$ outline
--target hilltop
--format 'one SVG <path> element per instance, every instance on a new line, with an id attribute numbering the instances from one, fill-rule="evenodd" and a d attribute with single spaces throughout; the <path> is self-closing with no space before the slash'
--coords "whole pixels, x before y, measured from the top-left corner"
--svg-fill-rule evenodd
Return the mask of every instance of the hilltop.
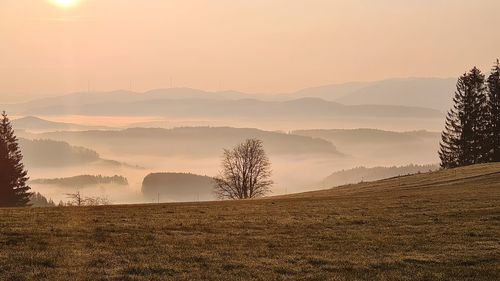
<path id="1" fill-rule="evenodd" d="M 452 93 L 454 92 L 456 84 L 456 79 L 450 78 L 398 78 L 379 81 L 367 82 L 353 82 L 341 84 L 335 84 L 309 88 L 304 89 L 288 95 L 282 95 L 290 98 L 311 97 L 315 97 L 350 105 L 363 104 L 408 105 L 438 109 L 442 111 L 446 111 L 450 108 L 452 101 Z"/>
<path id="2" fill-rule="evenodd" d="M 111 166 L 118 167 L 123 166 L 132 167 L 130 165 L 116 161 L 101 158 L 99 154 L 94 150 L 79 146 L 73 146 L 66 142 L 47 139 L 29 139 L 21 138 L 18 140 L 24 154 L 24 162 L 27 167 L 32 168 L 57 168 L 95 164 L 101 166 Z"/>
<path id="3" fill-rule="evenodd" d="M 456 79 L 423 78 L 400 78 L 369 82 L 357 82 L 327 85 L 304 89 L 290 93 L 280 93 L 256 94 L 233 91 L 209 91 L 187 88 L 178 88 L 158 89 L 142 92 L 119 90 L 104 92 L 79 92 L 38 99 L 20 103 L 0 105 L 4 109 L 11 115 L 23 116 L 34 115 L 49 119 L 76 116 L 93 117 L 127 117 L 121 120 L 139 119 L 126 125 L 137 124 L 143 126 L 197 126 L 202 125 L 244 127 L 253 127 L 271 130 L 289 130 L 313 128 L 336 128 L 374 127 L 390 130 L 417 130 L 425 128 L 433 130 L 442 130 L 444 113 L 450 108 Z M 31 118 L 22 127 L 28 127 L 35 132 L 39 126 L 45 131 L 49 128 L 82 130 L 81 126 L 65 124 L 43 124 Z"/>
<path id="4" fill-rule="evenodd" d="M 63 107 L 77 109 L 83 106 L 117 102 L 128 103 L 163 100 L 199 100 L 230 101 L 250 99 L 265 101 L 287 101 L 306 98 L 315 98 L 350 105 L 359 105 L 366 104 L 432 108 L 442 111 L 448 110 L 451 105 L 453 93 L 455 89 L 456 79 L 452 78 L 397 78 L 368 82 L 352 82 L 337 84 L 332 84 L 306 88 L 294 92 L 277 94 L 257 94 L 234 91 L 207 91 L 190 88 L 171 88 L 155 89 L 141 93 L 125 90 L 117 90 L 105 92 L 76 92 L 58 96 L 41 98 L 29 101 L 3 106 L 18 113 L 23 112 L 33 112 L 52 107 L 59 109 Z"/>
<path id="5" fill-rule="evenodd" d="M 248 138 L 260 138 L 265 144 L 266 150 L 271 154 L 287 154 L 291 155 L 304 154 L 321 154 L 338 157 L 342 155 L 331 142 L 306 136 L 301 136 L 249 128 L 213 127 L 180 127 L 171 129 L 155 128 L 132 128 L 116 131 L 103 131 L 55 132 L 33 135 L 39 138 L 46 138 L 66 141 L 73 144 L 121 153 L 162 156 L 183 155 L 201 156 L 212 155 L 218 156 L 224 148 L 230 147 Z"/>
<path id="6" fill-rule="evenodd" d="M 0 267 L 3 277 L 7 280 L 23 275 L 24 280 L 65 279 L 69 276 L 76 280 L 346 280 L 420 280 L 498 280 L 500 260 L 500 164 L 496 163 L 395 178 L 286 196 L 266 198 L 262 200 L 91 207 L 73 207 L 34 209 L 0 209 L 0 245 L 4 259 L 0 259 Z"/>
<path id="7" fill-rule="evenodd" d="M 242 119 L 249 118 L 283 118 L 293 116 L 293 119 L 328 118 L 350 118 L 359 117 L 382 118 L 405 118 L 438 119 L 443 117 L 443 113 L 438 110 L 414 106 L 384 105 L 344 105 L 336 102 L 328 101 L 317 98 L 303 98 L 284 101 L 272 101 L 253 99 L 223 100 L 215 99 L 151 99 L 128 102 L 117 98 L 116 100 L 90 104 L 81 103 L 70 107 L 64 104 L 58 104 L 24 110 L 21 114 L 30 113 L 49 116 L 58 115 L 112 116 L 167 116 L 171 118 L 202 118 L 209 119 L 227 117 Z"/>
<path id="8" fill-rule="evenodd" d="M 399 193 L 424 192 L 430 193 L 434 192 L 445 193 L 451 193 L 461 191 L 466 191 L 471 193 L 478 192 L 484 192 L 488 190 L 495 191 L 500 194 L 500 163 L 489 163 L 469 166 L 460 168 L 408 175 L 398 176 L 376 181 L 345 185 L 322 190 L 300 193 L 284 196 L 288 198 L 306 198 L 353 195 L 359 196 L 364 195 L 370 195 L 385 196 L 389 193 Z"/>
<path id="9" fill-rule="evenodd" d="M 374 167 L 368 168 L 363 166 L 345 170 L 338 171 L 333 173 L 321 181 L 320 186 L 325 188 L 327 187 L 358 183 L 360 182 L 373 181 L 393 177 L 420 173 L 424 173 L 440 169 L 438 165 L 417 165 L 409 164 L 411 165 L 384 167 Z"/>
<path id="10" fill-rule="evenodd" d="M 87 126 L 69 123 L 61 122 L 55 122 L 47 120 L 33 116 L 27 116 L 22 118 L 16 119 L 12 121 L 13 126 L 16 130 L 20 130 L 32 132 L 37 132 L 60 131 L 70 131 L 89 130 L 106 129 L 110 128 L 102 126 Z"/>
<path id="11" fill-rule="evenodd" d="M 163 202 L 178 201 L 211 201 L 216 199 L 213 191 L 214 181 L 211 177 L 185 173 L 149 173 L 144 179 L 142 185 L 142 192 L 145 198 L 154 200 L 161 196 Z"/>
<path id="12" fill-rule="evenodd" d="M 101 185 L 112 185 L 110 184 L 126 186 L 129 184 L 127 178 L 117 175 L 112 176 L 92 175 L 79 175 L 77 176 L 62 178 L 42 179 L 38 179 L 30 180 L 30 184 L 54 185 L 56 186 L 63 187 L 82 188 L 90 186 Z"/>

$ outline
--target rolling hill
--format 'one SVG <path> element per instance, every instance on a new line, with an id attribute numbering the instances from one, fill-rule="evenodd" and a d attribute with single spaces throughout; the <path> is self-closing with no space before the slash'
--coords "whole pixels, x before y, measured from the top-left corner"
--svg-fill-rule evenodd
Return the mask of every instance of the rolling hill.
<path id="1" fill-rule="evenodd" d="M 323 187 L 340 186 L 338 185 L 352 184 L 361 182 L 372 181 L 393 177 L 412 174 L 423 173 L 439 170 L 439 165 L 415 165 L 413 165 L 386 167 L 373 167 L 369 168 L 365 167 L 359 167 L 351 169 L 339 171 L 333 173 L 320 182 L 319 186 Z"/>
<path id="2" fill-rule="evenodd" d="M 369 86 L 374 83 L 368 82 L 349 82 L 349 83 L 322 85 L 321 86 L 305 88 L 292 93 L 281 94 L 276 96 L 276 98 L 284 100 L 306 98 L 316 98 L 323 99 L 329 101 L 334 101 L 342 97 L 362 89 Z"/>
<path id="3" fill-rule="evenodd" d="M 150 199 L 156 199 L 160 198 L 162 202 L 176 201 L 178 202 L 211 201 L 216 199 L 213 192 L 214 184 L 213 178 L 206 176 L 184 173 L 151 173 L 144 178 L 142 186 L 142 192 L 145 198 Z"/>
<path id="4" fill-rule="evenodd" d="M 359 129 L 332 129 L 328 130 L 324 129 L 297 130 L 290 133 L 294 134 L 325 139 L 340 144 L 363 145 L 386 144 L 388 145 L 404 143 L 416 143 L 426 139 L 430 139 L 439 140 L 441 134 L 436 132 L 421 131 L 399 132 L 374 129 L 361 128 Z"/>
<path id="5" fill-rule="evenodd" d="M 243 98 L 250 98 L 255 97 L 252 95 L 233 91 L 219 92 L 211 92 L 187 88 L 171 88 L 167 89 L 156 89 L 141 93 L 124 90 L 119 90 L 104 92 L 76 92 L 63 95 L 36 99 L 26 102 L 4 105 L 2 107 L 13 113 L 27 113 L 25 115 L 36 114 L 36 112 L 45 112 L 46 107 L 60 110 L 64 109 L 69 112 L 78 112 L 83 107 L 94 105 L 119 102 L 122 103 L 145 102 L 145 101 L 162 100 L 193 99 L 206 99 L 213 100 Z"/>
<path id="6" fill-rule="evenodd" d="M 500 163 L 488 163 L 458 168 L 411 175 L 401 176 L 394 177 L 377 181 L 354 184 L 335 187 L 328 189 L 301 193 L 285 196 L 289 198 L 305 198 L 331 196 L 350 195 L 368 196 L 371 194 L 376 194 L 380 196 L 393 192 L 402 193 L 430 193 L 435 192 L 442 193 L 464 192 L 473 193 L 494 192 L 500 201 Z"/>
<path id="7" fill-rule="evenodd" d="M 64 280 L 70 274 L 74 280 L 288 280 L 402 280 L 468 280 L 499 280 L 500 248 L 500 164 L 487 164 L 347 186 L 319 191 L 259 200 L 89 207 L 72 207 L 29 209 L 0 209 L 0 237 L 2 252 L 7 258 L 0 260 L 3 277 L 8 280 L 21 275 L 26 280 L 39 280 L 40 276 L 52 280 Z"/>
<path id="8" fill-rule="evenodd" d="M 454 90 L 454 79 L 422 78 L 408 78 L 406 79 L 394 79 L 371 82 L 356 82 L 341 84 L 328 85 L 300 90 L 293 93 L 274 95 L 263 95 L 249 94 L 235 91 L 213 92 L 187 88 L 156 89 L 143 93 L 120 90 L 108 92 L 80 92 L 59 96 L 34 100 L 27 102 L 2 106 L 12 114 L 33 115 L 52 115 L 71 114 L 94 115 L 136 115 L 145 114 L 183 116 L 230 116 L 234 112 L 253 112 L 255 116 L 275 116 L 295 114 L 316 114 L 310 110 L 310 104 L 313 103 L 323 109 L 320 113 L 335 116 L 378 116 L 377 112 L 381 110 L 390 116 L 411 117 L 435 117 L 438 111 L 442 113 L 448 110 Z"/>
<path id="9" fill-rule="evenodd" d="M 129 103 L 163 100 L 204 100 L 233 101 L 251 99 L 263 101 L 287 101 L 308 98 L 314 98 L 351 105 L 364 105 L 369 104 L 432 108 L 443 112 L 448 110 L 451 103 L 451 97 L 454 92 L 456 79 L 428 78 L 398 78 L 371 82 L 355 82 L 326 85 L 302 89 L 295 92 L 282 94 L 252 94 L 235 91 L 212 92 L 188 88 L 178 88 L 156 89 L 141 93 L 123 90 L 119 90 L 107 92 L 80 92 L 46 98 L 37 99 L 27 102 L 2 106 L 15 113 L 32 112 L 45 112 L 44 108 L 60 109 L 65 107 L 69 111 L 83 111 L 82 107 L 87 108 L 86 112 L 91 110 L 87 106 L 114 102 Z"/>
<path id="10" fill-rule="evenodd" d="M 19 141 L 20 146 L 24 156 L 25 164 L 29 167 L 59 167 L 75 165 L 80 165 L 92 163 L 101 160 L 99 154 L 92 150 L 86 148 L 73 146 L 65 142 L 49 140 L 30 140 L 21 138 Z"/>
<path id="11" fill-rule="evenodd" d="M 129 184 L 127 178 L 117 175 L 112 176 L 92 175 L 79 175 L 65 178 L 39 179 L 30 180 L 29 183 L 32 184 L 53 185 L 61 187 L 82 188 L 91 186 L 116 185 L 128 186 Z"/>
<path id="12" fill-rule="evenodd" d="M 419 79 L 416 78 L 412 79 L 397 79 L 381 81 L 353 92 L 337 99 L 335 101 L 345 104 L 351 105 L 368 104 L 410 105 L 436 109 L 444 112 L 448 111 L 452 104 L 452 99 L 455 89 L 456 79 L 443 79 L 433 78 Z"/>
<path id="13" fill-rule="evenodd" d="M 437 110 L 412 106 L 376 105 L 347 105 L 315 98 L 305 98 L 283 101 L 269 101 L 253 99 L 224 100 L 216 99 L 157 99 L 129 101 L 119 99 L 90 104 L 80 103 L 69 106 L 62 104 L 54 104 L 23 110 L 20 114 L 51 115 L 75 115 L 98 116 L 167 116 L 173 118 L 205 118 L 205 119 L 226 117 L 241 118 L 281 118 L 285 117 L 293 119 L 302 118 L 310 118 L 358 117 L 399 118 L 421 118 L 425 119 L 442 118 L 443 113 Z"/>
<path id="14" fill-rule="evenodd" d="M 12 124 L 15 130 L 23 130 L 29 132 L 38 132 L 61 131 L 76 131 L 87 130 L 106 129 L 110 129 L 109 127 L 99 126 L 87 126 L 75 124 L 60 122 L 56 122 L 50 121 L 40 118 L 33 116 L 28 116 L 13 120 Z"/>
<path id="15" fill-rule="evenodd" d="M 35 115 L 40 117 L 81 115 L 86 116 L 116 116 L 132 118 L 145 117 L 154 118 L 164 122 L 156 124 L 169 124 L 167 127 L 208 125 L 216 126 L 254 127 L 276 130 L 289 130 L 306 128 L 365 127 L 381 128 L 391 130 L 404 128 L 417 130 L 421 129 L 441 130 L 445 112 L 448 110 L 454 88 L 452 79 L 413 78 L 411 79 L 395 79 L 371 82 L 358 82 L 334 85 L 329 85 L 300 90 L 295 93 L 281 94 L 248 94 L 235 91 L 213 92 L 187 88 L 157 89 L 142 93 L 121 90 L 108 92 L 75 93 L 16 104 L 1 105 L 10 115 L 27 116 Z M 140 120 L 132 123 L 144 122 Z"/>
<path id="16" fill-rule="evenodd" d="M 337 102 L 348 105 L 360 105 L 364 104 L 383 105 L 415 106 L 436 109 L 445 112 L 451 107 L 453 94 L 455 90 L 456 79 L 450 78 L 402 78 L 398 79 L 392 79 L 370 82 L 355 82 L 351 83 L 327 85 L 318 87 L 304 89 L 291 94 L 285 94 L 281 98 L 295 98 L 314 97 Z"/>
<path id="17" fill-rule="evenodd" d="M 182 155 L 188 155 L 200 157 L 205 156 L 218 156 L 224 148 L 229 148 L 248 138 L 258 138 L 263 140 L 267 152 L 271 154 L 288 154 L 292 155 L 309 154 L 322 154 L 332 156 L 343 156 L 331 142 L 321 139 L 315 139 L 311 137 L 286 134 L 255 129 L 222 127 L 186 127 L 172 129 L 150 128 L 134 128 L 118 131 L 102 131 L 62 132 L 54 132 L 35 135 L 41 138 L 61 140 L 84 146 L 104 149 L 120 153 L 161 156 Z"/>
<path id="18" fill-rule="evenodd" d="M 57 168 L 77 166 L 92 164 L 98 164 L 101 166 L 117 167 L 122 166 L 133 167 L 113 160 L 102 159 L 96 151 L 80 146 L 73 146 L 66 142 L 46 139 L 31 139 L 19 138 L 19 144 L 24 157 L 24 163 L 29 169 L 38 168 Z"/>

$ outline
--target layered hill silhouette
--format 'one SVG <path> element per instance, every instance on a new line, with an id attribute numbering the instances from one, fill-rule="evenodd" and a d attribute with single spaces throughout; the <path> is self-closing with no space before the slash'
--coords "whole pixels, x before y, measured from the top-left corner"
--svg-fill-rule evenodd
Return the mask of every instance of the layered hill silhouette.
<path id="1" fill-rule="evenodd" d="M 72 146 L 66 142 L 43 139 L 33 140 L 20 138 L 19 143 L 24 155 L 24 160 L 26 165 L 32 167 L 34 166 L 39 167 L 48 167 L 67 166 L 87 164 L 101 160 L 99 154 L 95 151 L 82 147 Z"/>
<path id="2" fill-rule="evenodd" d="M 385 104 L 406 106 L 410 105 L 436 109 L 445 112 L 451 107 L 453 94 L 456 86 L 456 79 L 451 78 L 447 79 L 431 78 L 411 78 L 407 79 L 394 79 L 375 82 L 360 89 L 358 89 L 335 100 L 338 102 L 349 105 L 369 104 L 378 105 Z"/>
<path id="3" fill-rule="evenodd" d="M 426 139 L 439 139 L 441 134 L 437 132 L 421 131 L 398 132 L 373 129 L 361 128 L 359 129 L 321 129 L 299 130 L 292 131 L 293 134 L 325 139 L 339 144 L 363 145 L 378 144 L 386 144 L 390 145 L 400 143 L 406 143 L 419 142 Z"/>
<path id="4" fill-rule="evenodd" d="M 56 122 L 50 121 L 40 118 L 33 116 L 27 116 L 22 118 L 16 119 L 12 121 L 13 127 L 17 130 L 21 130 L 31 132 L 37 132 L 60 131 L 70 131 L 85 130 L 106 129 L 110 129 L 109 127 L 99 126 L 88 126 L 69 123 L 61 122 Z"/>
<path id="5" fill-rule="evenodd" d="M 132 128 L 121 130 L 59 131 L 34 134 L 25 135 L 33 139 L 49 139 L 58 140 L 84 147 L 89 147 L 98 151 L 107 151 L 117 154 L 123 154 L 166 157 L 180 155 L 196 157 L 205 157 L 220 156 L 224 148 L 228 148 L 248 138 L 258 138 L 264 141 L 266 151 L 273 155 L 302 155 L 313 154 L 330 157 L 338 157 L 347 156 L 363 160 L 363 165 L 378 166 L 434 163 L 438 161 L 436 152 L 439 146 L 440 134 L 436 132 L 421 131 L 403 132 L 385 131 L 373 129 L 365 129 L 299 130 L 286 133 L 247 128 L 217 127 L 181 127 L 172 129 L 156 128 Z"/>
<path id="6" fill-rule="evenodd" d="M 401 78 L 370 82 L 355 82 L 340 84 L 335 84 L 303 89 L 294 93 L 282 95 L 282 98 L 288 99 L 293 98 L 315 97 L 330 101 L 334 101 L 348 105 L 359 105 L 364 104 L 414 106 L 437 109 L 441 111 L 447 111 L 450 107 L 452 103 L 452 96 L 455 89 L 456 79 L 450 78 L 443 79 L 439 78 Z"/>
<path id="7" fill-rule="evenodd" d="M 356 82 L 333 85 L 328 85 L 317 87 L 304 89 L 292 94 L 284 95 L 287 98 L 295 98 L 314 97 L 349 105 L 371 104 L 386 105 L 416 106 L 436 109 L 442 111 L 447 111 L 450 107 L 452 103 L 452 97 L 455 90 L 456 79 L 450 78 L 443 79 L 439 78 L 407 78 L 403 79 L 392 79 L 370 82 Z"/>
<path id="8" fill-rule="evenodd" d="M 97 103 L 87 104 L 83 101 L 70 107 L 65 104 L 53 104 L 45 106 L 24 109 L 19 112 L 23 114 L 48 115 L 87 115 L 110 116 L 166 116 L 178 118 L 218 118 L 225 117 L 248 118 L 275 118 L 287 116 L 291 119 L 306 118 L 310 119 L 319 118 L 351 117 L 394 118 L 442 118 L 442 112 L 433 109 L 411 106 L 377 105 L 344 105 L 336 102 L 328 101 L 317 98 L 305 98 L 283 101 L 269 101 L 253 99 L 224 100 L 216 99 L 150 99 L 128 102 L 118 98 L 113 101 L 102 101 Z"/>
<path id="9" fill-rule="evenodd" d="M 47 139 L 30 139 L 20 138 L 19 142 L 24 158 L 24 164 L 29 168 L 53 168 L 96 164 L 108 166 L 119 166 L 128 165 L 117 161 L 102 159 L 99 154 L 94 150 L 79 146 L 73 146 L 66 142 Z"/>
<path id="10" fill-rule="evenodd" d="M 249 138 L 257 138 L 263 140 L 267 153 L 280 155 L 287 154 L 293 155 L 308 154 L 319 154 L 339 157 L 343 154 L 330 142 L 326 140 L 303 136 L 245 128 L 215 127 L 187 127 L 183 128 L 166 129 L 156 128 L 134 128 L 117 131 L 106 131 L 54 132 L 35 135 L 42 138 L 61 140 L 82 146 L 108 150 L 119 153 L 162 156 L 183 155 L 188 155 L 200 157 L 207 156 L 219 156 L 224 148 L 229 148 Z"/>
<path id="11" fill-rule="evenodd" d="M 369 82 L 358 82 L 310 88 L 287 94 L 264 95 L 250 94 L 234 91 L 212 92 L 186 88 L 157 89 L 142 93 L 123 90 L 108 92 L 83 92 L 48 98 L 39 99 L 28 102 L 2 106 L 12 113 L 19 115 L 52 115 L 71 114 L 94 115 L 163 115 L 183 117 L 249 116 L 275 117 L 284 115 L 293 116 L 323 116 L 327 117 L 350 116 L 372 116 L 431 118 L 438 117 L 449 108 L 452 101 L 451 97 L 454 91 L 454 79 L 420 78 L 408 78 Z"/>

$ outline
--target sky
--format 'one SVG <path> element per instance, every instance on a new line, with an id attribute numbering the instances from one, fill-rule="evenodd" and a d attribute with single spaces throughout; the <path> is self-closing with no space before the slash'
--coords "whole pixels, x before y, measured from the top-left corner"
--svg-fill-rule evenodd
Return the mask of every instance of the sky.
<path id="1" fill-rule="evenodd" d="M 54 1 L 72 1 L 68 0 L 0 0 L 0 101 L 8 101 L 27 96 L 38 96 L 78 91 L 104 91 L 122 89 L 137 91 L 171 87 L 189 87 L 214 91 L 233 90 L 256 93 L 275 93 L 290 92 L 307 87 L 353 81 L 370 81 L 398 77 L 455 77 L 475 65 L 487 71 L 500 53 L 500 39 L 498 25 L 499 0 L 212 0 L 80 0 L 73 5 L 55 5 Z"/>

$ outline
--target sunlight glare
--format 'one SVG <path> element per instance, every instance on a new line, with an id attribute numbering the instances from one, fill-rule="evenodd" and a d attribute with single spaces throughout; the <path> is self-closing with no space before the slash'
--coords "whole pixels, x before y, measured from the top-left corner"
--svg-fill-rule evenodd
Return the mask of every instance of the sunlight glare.
<path id="1" fill-rule="evenodd" d="M 65 7 L 69 7 L 74 6 L 80 2 L 80 0 L 50 0 L 51 3 L 57 6 L 65 8 Z"/>

